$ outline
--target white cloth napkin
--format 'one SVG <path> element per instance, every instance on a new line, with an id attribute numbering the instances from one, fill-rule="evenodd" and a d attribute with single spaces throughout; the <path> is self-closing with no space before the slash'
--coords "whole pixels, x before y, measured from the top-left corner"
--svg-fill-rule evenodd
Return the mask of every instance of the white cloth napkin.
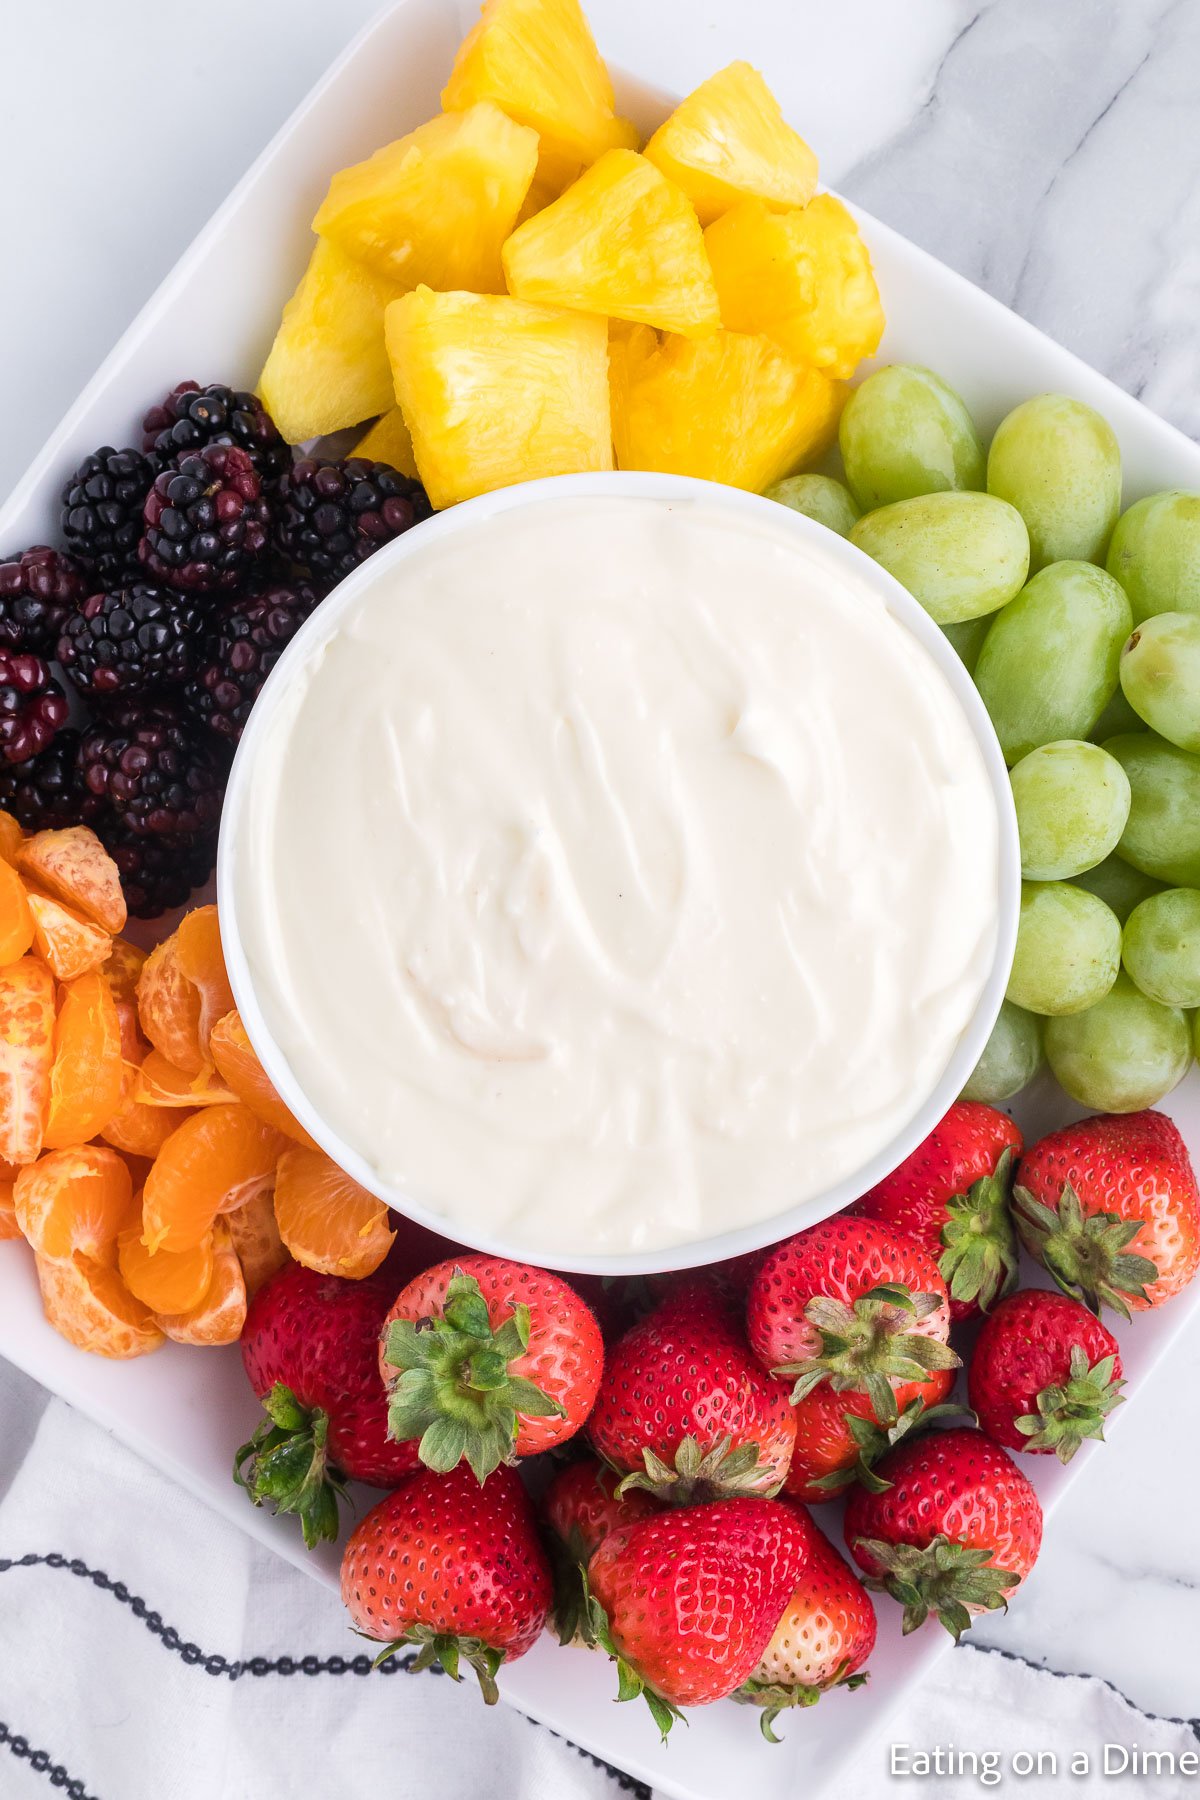
<path id="1" fill-rule="evenodd" d="M 435 1676 L 360 1672 L 369 1666 L 334 1597 L 267 1553 L 75 1412 L 0 1365 L 0 1800 L 36 1800 L 58 1789 L 76 1800 L 289 1800 L 306 1792 L 328 1800 L 482 1800 L 614 1800 L 647 1790 L 502 1706 L 486 1713 L 472 1690 Z M 904 1793 L 941 1800 L 1012 1790 L 1112 1795 L 1113 1780 L 1068 1777 L 1070 1751 L 1112 1743 L 1183 1752 L 1200 1748 L 1192 1729 L 1139 1714 L 1100 1681 L 1044 1673 L 995 1653 L 967 1649 L 943 1660 L 932 1684 L 891 1735 L 915 1752 L 938 1745 L 999 1751 L 1031 1746 L 1059 1753 L 1060 1777 L 1020 1779 L 1005 1767 L 1001 1784 L 979 1785 L 971 1773 L 907 1780 L 889 1774 L 890 1744 L 866 1742 L 840 1790 L 839 1800 L 901 1800 Z M 1134 1784 L 1153 1800 L 1200 1795 L 1200 1781 L 1164 1778 Z"/>

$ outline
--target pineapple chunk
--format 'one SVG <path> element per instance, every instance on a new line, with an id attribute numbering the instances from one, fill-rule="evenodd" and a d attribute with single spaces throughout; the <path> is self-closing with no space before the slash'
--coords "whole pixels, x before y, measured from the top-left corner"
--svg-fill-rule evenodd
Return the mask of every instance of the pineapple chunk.
<path id="1" fill-rule="evenodd" d="M 557 201 L 518 228 L 503 248 L 503 264 L 511 294 L 533 302 L 565 306 L 693 335 L 716 329 L 720 323 L 719 304 L 699 224 L 687 197 L 643 157 L 630 150 L 612 150 L 595 163 Z"/>
<path id="2" fill-rule="evenodd" d="M 745 198 L 758 198 L 778 208 L 804 207 L 813 197 L 817 179 L 817 158 L 807 144 L 784 120 L 780 107 L 759 71 L 741 60 L 714 74 L 685 99 L 648 141 L 644 154 L 685 192 L 705 226 Z"/>
<path id="3" fill-rule="evenodd" d="M 836 198 L 822 193 L 803 209 L 776 214 L 758 200 L 743 202 L 708 227 L 704 238 L 719 294 L 723 323 L 732 331 L 767 334 L 795 358 L 839 379 L 849 379 L 860 361 L 876 351 L 884 328 L 884 316 L 867 249 L 849 212 Z"/>
<path id="4" fill-rule="evenodd" d="M 580 171 L 612 147 L 637 147 L 638 135 L 631 122 L 615 117 L 613 88 L 578 0 L 487 0 L 479 21 L 461 45 L 441 100 L 446 112 L 456 112 L 481 100 L 493 101 L 513 119 L 536 130 L 540 138 L 539 181 L 557 195 Z"/>
<path id="5" fill-rule="evenodd" d="M 401 409 L 395 405 L 375 422 L 355 445 L 350 455 L 385 464 L 405 475 L 416 479 L 418 473 L 413 450 L 411 435 Z"/>
<path id="6" fill-rule="evenodd" d="M 618 467 L 627 470 L 651 470 L 696 477 L 758 492 L 821 454 L 832 443 L 846 389 L 813 369 L 792 363 L 769 338 L 722 331 L 698 340 L 668 334 L 659 342 L 654 332 L 641 326 L 613 334 L 610 346 L 613 427 Z"/>
<path id="7" fill-rule="evenodd" d="M 507 118 L 496 106 L 483 101 L 461 112 L 435 118 L 361 163 L 337 173 L 314 221 L 314 229 L 407 290 L 423 282 L 436 288 L 504 292 L 499 250 L 514 226 L 532 182 L 539 152 L 536 132 Z"/>
<path id="8" fill-rule="evenodd" d="M 383 330 L 384 310 L 403 289 L 351 258 L 331 242 L 319 238 L 302 281 L 287 306 L 258 385 L 259 394 L 287 442 L 295 444 L 360 423 L 394 404 L 394 395 Z"/>
<path id="9" fill-rule="evenodd" d="M 565 473 L 612 469 L 612 451 L 607 369 L 607 327 L 604 318 L 529 304 L 507 297 L 435 292 L 424 286 L 389 306 L 384 324 L 399 403 L 410 428 L 419 475 L 435 509 L 513 483 Z"/>

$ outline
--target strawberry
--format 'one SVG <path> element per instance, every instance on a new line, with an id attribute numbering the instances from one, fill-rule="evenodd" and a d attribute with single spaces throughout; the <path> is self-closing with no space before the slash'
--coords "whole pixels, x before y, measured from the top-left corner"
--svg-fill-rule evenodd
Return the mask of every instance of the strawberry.
<path id="1" fill-rule="evenodd" d="M 874 1648 L 877 1631 L 876 1615 L 867 1589 L 800 1505 L 791 1508 L 807 1534 L 808 1561 L 757 1668 L 732 1698 L 761 1707 L 760 1729 L 769 1742 L 777 1742 L 773 1721 L 787 1708 L 815 1704 L 824 1693 L 837 1686 L 860 1687 L 868 1678 L 861 1670 Z"/>
<path id="2" fill-rule="evenodd" d="M 742 1493 L 774 1494 L 783 1483 L 792 1453 L 796 1425 L 784 1382 L 764 1373 L 749 1352 L 743 1332 L 727 1298 L 710 1282 L 693 1280 L 676 1284 L 651 1313 L 628 1331 L 610 1351 L 606 1371 L 589 1424 L 589 1436 L 599 1455 L 628 1478 L 620 1487 L 643 1486 L 659 1497 L 682 1503 Z"/>
<path id="3" fill-rule="evenodd" d="M 617 1494 L 618 1474 L 591 1457 L 562 1467 L 543 1493 L 540 1512 L 546 1525 L 551 1560 L 555 1575 L 554 1630 L 561 1643 L 590 1640 L 586 1606 L 586 1590 L 581 1577 L 598 1545 L 610 1532 L 632 1524 L 660 1510 L 651 1495 L 638 1488 Z"/>
<path id="4" fill-rule="evenodd" d="M 749 1344 L 761 1363 L 776 1374 L 794 1376 L 793 1402 L 798 1402 L 827 1380 L 837 1392 L 857 1391 L 869 1394 L 878 1420 L 890 1426 L 935 1372 L 959 1366 L 947 1343 L 950 1321 L 947 1288 L 935 1261 L 917 1242 L 875 1222 L 842 1214 L 794 1236 L 770 1251 L 751 1282 L 746 1303 Z"/>
<path id="5" fill-rule="evenodd" d="M 592 1625 L 597 1641 L 618 1661 L 618 1700 L 644 1697 L 664 1739 L 683 1706 L 707 1705 L 732 1693 L 754 1673 L 807 1561 L 808 1535 L 790 1508 L 767 1498 L 741 1497 L 692 1507 L 673 1508 L 607 1535 L 593 1554 L 588 1572 Z"/>
<path id="6" fill-rule="evenodd" d="M 341 1595 L 357 1631 L 388 1643 L 379 1663 L 404 1645 L 420 1645 L 415 1669 L 437 1662 L 456 1680 L 461 1659 L 475 1668 L 486 1703 L 497 1700 L 496 1673 L 502 1662 L 516 1660 L 530 1649 L 543 1629 L 551 1598 L 551 1572 L 538 1536 L 533 1506 L 516 1471 L 500 1466 L 481 1483 L 467 1467 L 459 1465 L 444 1475 L 424 1469 L 371 1509 L 347 1542 L 341 1566 Z"/>
<path id="7" fill-rule="evenodd" d="M 808 1505 L 832 1501 L 857 1480 L 870 1487 L 882 1485 L 873 1471 L 875 1464 L 919 1423 L 924 1426 L 936 1417 L 956 1409 L 942 1404 L 956 1381 L 953 1370 L 935 1371 L 899 1412 L 894 1422 L 886 1426 L 877 1420 L 870 1396 L 864 1392 L 837 1391 L 827 1383 L 817 1387 L 795 1406 L 796 1440 L 783 1491 Z"/>
<path id="8" fill-rule="evenodd" d="M 1022 1136 L 1010 1117 L 980 1102 L 958 1101 L 929 1135 L 889 1176 L 866 1193 L 851 1209 L 855 1215 L 875 1220 L 917 1240 L 937 1262 L 950 1292 L 953 1319 L 962 1319 L 988 1307 L 1015 1284 L 1019 1261 L 1009 1205 L 1013 1161 L 1022 1148 Z"/>
<path id="9" fill-rule="evenodd" d="M 290 1263 L 266 1282 L 250 1303 L 241 1339 L 242 1358 L 249 1380 L 269 1416 L 236 1455 L 234 1476 L 258 1505 L 270 1503 L 276 1511 L 299 1513 L 307 1547 L 338 1535 L 337 1507 L 347 1477 L 383 1487 L 394 1487 L 420 1467 L 414 1446 L 393 1441 L 387 1431 L 387 1397 L 379 1377 L 376 1345 L 393 1290 L 380 1280 L 342 1280 Z"/>
<path id="10" fill-rule="evenodd" d="M 885 1589 L 904 1605 L 903 1631 L 908 1634 L 934 1612 L 957 1641 L 974 1612 L 1005 1607 L 1007 1591 L 1017 1586 L 1033 1567 L 1041 1544 L 1042 1514 L 1035 1490 L 1006 1452 L 977 1429 L 959 1428 L 912 1438 L 884 1457 L 877 1471 L 890 1485 L 879 1493 L 856 1487 L 847 1504 L 844 1526 L 846 1546 L 874 1584 Z"/>
<path id="11" fill-rule="evenodd" d="M 1049 1134 L 1023 1153 L 1017 1171 L 1013 1208 L 1022 1241 L 1064 1292 L 1077 1295 L 1096 1313 L 1106 1305 L 1123 1316 L 1166 1303 L 1193 1279 L 1200 1264 L 1200 1193 L 1184 1143 L 1172 1121 L 1160 1112 L 1145 1111 L 1128 1115 L 1092 1117 Z"/>
<path id="12" fill-rule="evenodd" d="M 1067 1463 L 1086 1437 L 1103 1441 L 1105 1417 L 1122 1401 L 1122 1365 L 1116 1340 L 1090 1311 L 1074 1298 L 1054 1291 L 1024 1289 L 1006 1298 L 987 1319 L 977 1341 L 968 1376 L 969 1400 L 986 1434 L 1011 1449 L 1054 1454 Z"/>
<path id="13" fill-rule="evenodd" d="M 593 1313 L 563 1278 L 531 1266 L 484 1255 L 467 1255 L 435 1265 L 408 1283 L 389 1310 L 380 1342 L 380 1367 L 390 1392 L 389 1427 L 396 1440 L 418 1439 L 422 1463 L 444 1474 L 465 1458 L 480 1481 L 511 1457 L 531 1455 L 567 1441 L 586 1421 L 599 1387 L 604 1361 L 601 1333 Z"/>

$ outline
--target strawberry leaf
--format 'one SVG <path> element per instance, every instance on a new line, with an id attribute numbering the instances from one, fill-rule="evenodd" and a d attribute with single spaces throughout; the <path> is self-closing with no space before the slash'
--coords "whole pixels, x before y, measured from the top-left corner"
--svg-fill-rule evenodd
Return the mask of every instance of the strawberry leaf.
<path id="1" fill-rule="evenodd" d="M 875 1412 L 884 1423 L 895 1422 L 895 1383 L 924 1380 L 930 1373 L 960 1367 L 960 1359 L 945 1342 L 909 1328 L 914 1320 L 919 1323 L 948 1308 L 939 1294 L 913 1291 L 899 1283 L 878 1284 L 851 1303 L 816 1295 L 805 1307 L 805 1318 L 819 1339 L 816 1353 L 772 1370 L 777 1376 L 795 1378 L 791 1399 L 796 1405 L 827 1380 L 835 1391 L 864 1391 L 870 1395 Z"/>
<path id="2" fill-rule="evenodd" d="M 336 1541 L 339 1528 L 338 1505 L 347 1498 L 344 1476 L 329 1462 L 327 1450 L 329 1416 L 322 1408 L 305 1408 L 286 1384 L 276 1383 L 261 1403 L 267 1416 L 234 1457 L 233 1478 L 249 1495 L 256 1506 L 268 1505 L 274 1513 L 293 1513 L 299 1516 L 306 1547 L 311 1550 L 319 1541 Z"/>
<path id="3" fill-rule="evenodd" d="M 1019 1584 L 1021 1576 L 994 1564 L 989 1549 L 974 1549 L 939 1534 L 926 1547 L 859 1537 L 855 1547 L 866 1552 L 881 1572 L 864 1578 L 866 1586 L 889 1592 L 904 1608 L 902 1629 L 906 1635 L 919 1628 L 932 1612 L 957 1641 L 970 1624 L 972 1610 L 1007 1609 L 1007 1590 Z"/>
<path id="4" fill-rule="evenodd" d="M 685 1505 L 742 1495 L 774 1496 L 782 1486 L 783 1474 L 760 1455 L 759 1445 L 752 1443 L 732 1448 L 732 1438 L 727 1434 L 705 1451 L 698 1438 L 690 1434 L 682 1439 L 671 1462 L 663 1460 L 650 1448 L 643 1449 L 644 1469 L 626 1474 L 617 1487 L 617 1496 L 639 1487 L 672 1504 Z"/>
<path id="5" fill-rule="evenodd" d="M 1143 1219 L 1127 1220 L 1112 1212 L 1086 1210 L 1069 1180 L 1063 1187 L 1056 1210 L 1042 1203 L 1027 1189 L 1018 1185 L 1013 1192 L 1013 1212 L 1020 1239 L 1030 1254 L 1044 1266 L 1062 1291 L 1080 1299 L 1098 1316 L 1106 1305 L 1126 1319 L 1131 1319 L 1130 1299 L 1149 1303 L 1148 1287 L 1159 1278 L 1159 1269 L 1153 1261 L 1126 1248 L 1142 1229 Z"/>

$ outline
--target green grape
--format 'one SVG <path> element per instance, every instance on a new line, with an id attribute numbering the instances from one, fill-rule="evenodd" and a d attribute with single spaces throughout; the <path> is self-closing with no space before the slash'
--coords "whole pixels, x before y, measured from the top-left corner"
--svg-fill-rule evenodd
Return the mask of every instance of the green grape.
<path id="1" fill-rule="evenodd" d="M 1184 750 L 1200 753 L 1200 613 L 1165 612 L 1146 619 L 1134 630 L 1122 654 L 1120 677 L 1123 693 L 1134 709 L 1157 734 Z"/>
<path id="2" fill-rule="evenodd" d="M 784 478 L 765 490 L 766 497 L 801 513 L 844 537 L 848 536 L 860 516 L 860 511 L 847 488 L 834 478 L 814 473 L 805 473 Z"/>
<path id="3" fill-rule="evenodd" d="M 987 471 L 983 448 L 968 410 L 958 394 L 929 369 L 897 363 L 870 375 L 849 397 L 841 418 L 839 441 L 848 483 L 861 509 L 868 510 L 913 497 L 948 490 L 983 490 Z"/>
<path id="4" fill-rule="evenodd" d="M 1074 884 L 1094 894 L 1108 905 L 1123 925 L 1136 906 L 1151 895 L 1164 891 L 1164 884 L 1134 868 L 1114 853 L 1096 865 L 1072 878 Z"/>
<path id="5" fill-rule="evenodd" d="M 1102 744 L 1110 737 L 1135 732 L 1143 732 L 1149 729 L 1144 720 L 1135 712 L 1119 686 L 1088 734 L 1094 742 Z"/>
<path id="6" fill-rule="evenodd" d="M 1144 994 L 1167 1005 L 1186 1008 L 1200 1007 L 1200 889 L 1173 887 L 1142 901 L 1129 916 L 1123 933 L 1122 958 L 1127 973 Z"/>
<path id="7" fill-rule="evenodd" d="M 1024 1089 L 1037 1073 L 1044 1059 L 1041 1024 L 1036 1016 L 1005 999 L 992 1032 L 976 1067 L 962 1092 L 962 1098 L 999 1105 Z"/>
<path id="8" fill-rule="evenodd" d="M 1102 562 L 1119 513 L 1122 481 L 1119 442 L 1107 422 L 1089 406 L 1063 394 L 1042 394 L 1023 403 L 1008 414 L 997 429 L 990 448 L 987 467 L 987 491 L 1012 503 L 1028 526 L 1033 572 L 1062 559 Z"/>
<path id="9" fill-rule="evenodd" d="M 1008 762 L 1014 762 L 1039 745 L 1068 738 L 1086 738 L 1118 687 L 1119 654 L 1133 626 L 1128 602 L 1118 583 L 1098 568 L 1083 562 L 1062 562 L 1040 571 L 992 621 L 973 673 Z"/>
<path id="10" fill-rule="evenodd" d="M 1193 1040 L 1193 1052 L 1197 1060 L 1200 1061 L 1200 1009 L 1193 1014 L 1192 1022 Z"/>
<path id="11" fill-rule="evenodd" d="M 1119 518 L 1110 543 L 1106 567 L 1122 583 L 1130 599 L 1135 624 L 1157 613 L 1168 611 L 1200 612 L 1200 494 L 1171 490 L 1140 499 Z"/>
<path id="12" fill-rule="evenodd" d="M 1020 836 L 1022 874 L 1025 879 L 1040 882 L 1065 880 L 1094 866 L 1116 849 L 1130 810 L 1130 784 L 1121 765 L 1098 746 L 1077 740 L 1067 740 L 1038 747 L 1014 766 L 1010 777 Z"/>
<path id="13" fill-rule="evenodd" d="M 979 618 L 941 626 L 942 630 L 969 672 L 973 674 L 983 642 L 986 637 L 991 621 L 987 615 Z"/>
<path id="14" fill-rule="evenodd" d="M 850 534 L 851 541 L 886 568 L 941 625 L 969 620 L 995 611 L 1018 594 L 1026 578 L 1029 551 L 1028 535 L 1020 515 L 1003 501 L 979 492 L 941 492 L 896 502 L 862 517 Z"/>
<path id="15" fill-rule="evenodd" d="M 1083 1105 L 1101 1112 L 1126 1113 L 1153 1106 L 1176 1086 L 1188 1069 L 1192 1051 L 1186 1014 L 1143 995 L 1125 973 L 1120 974 L 1108 995 L 1086 1011 L 1048 1021 L 1045 1030 L 1045 1051 L 1051 1070 L 1068 1095 Z"/>
<path id="16" fill-rule="evenodd" d="M 1095 1005 L 1111 987 L 1120 967 L 1121 928 L 1117 918 L 1103 902 L 1083 889 L 1064 883 L 1022 883 L 1017 941 L 1006 997 L 1026 1010 L 1045 1015 L 1072 1014 Z"/>
<path id="17" fill-rule="evenodd" d="M 1149 732 L 1123 735 L 1107 741 L 1103 747 L 1123 765 L 1131 786 L 1131 811 L 1118 848 L 1122 858 L 1138 869 L 1172 886 L 1200 886 L 1200 757 L 1180 749 Z"/>

